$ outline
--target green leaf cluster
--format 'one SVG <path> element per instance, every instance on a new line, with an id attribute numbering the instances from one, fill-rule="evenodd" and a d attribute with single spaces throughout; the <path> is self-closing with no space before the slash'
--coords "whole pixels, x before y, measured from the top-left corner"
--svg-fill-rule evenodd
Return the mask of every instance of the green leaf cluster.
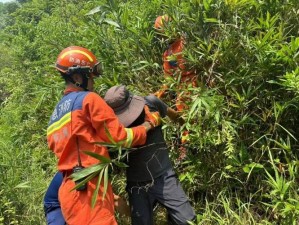
<path id="1" fill-rule="evenodd" d="M 0 224 L 43 224 L 42 198 L 49 182 L 56 170 L 56 159 L 48 149 L 45 134 L 49 115 L 60 98 L 63 84 L 53 66 L 60 51 L 67 46 L 76 45 L 86 47 L 95 53 L 104 66 L 104 75 L 96 83 L 97 92 L 101 94 L 111 86 L 123 83 L 140 95 L 154 93 L 164 83 L 175 93 L 191 96 L 186 103 L 190 108 L 182 113 L 187 124 L 180 127 L 167 122 L 163 126 L 175 168 L 189 197 L 198 214 L 198 224 L 243 224 L 278 224 L 295 224 L 298 219 L 298 146 L 299 34 L 299 5 L 297 0 L 195 0 L 185 1 L 175 0 L 131 1 L 109 0 L 83 1 L 75 0 L 29 0 L 0 4 L 0 176 L 0 201 L 3 205 L 0 211 Z M 162 54 L 167 45 L 158 41 L 153 25 L 156 17 L 167 13 L 172 19 L 165 31 L 166 41 L 179 35 L 187 38 L 184 53 L 187 68 L 198 73 L 198 87 L 185 87 L 182 91 L 176 79 L 164 79 L 162 68 Z M 77 179 L 84 175 L 88 179 L 98 176 L 98 182 L 108 183 L 108 166 L 112 163 L 122 167 L 124 155 L 120 154 L 109 162 L 101 158 L 104 163 L 85 169 Z M 177 137 L 185 130 L 189 130 L 188 152 L 186 161 L 180 163 L 176 161 L 178 153 Z M 111 176 L 118 189 L 124 190 L 124 181 L 120 171 L 114 170 Z M 166 104 L 174 107 L 175 101 L 166 98 Z M 117 147 L 116 152 L 123 152 Z"/>

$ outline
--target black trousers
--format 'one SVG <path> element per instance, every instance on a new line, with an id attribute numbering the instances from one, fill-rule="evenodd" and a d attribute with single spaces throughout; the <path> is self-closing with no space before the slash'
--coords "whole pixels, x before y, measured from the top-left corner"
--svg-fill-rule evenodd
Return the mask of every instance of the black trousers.
<path id="1" fill-rule="evenodd" d="M 154 183 L 148 182 L 128 182 L 126 189 L 129 195 L 129 199 L 131 210 L 131 215 L 132 225 L 153 225 L 153 208 L 157 202 L 164 206 L 167 210 L 169 219 L 171 222 L 171 224 L 178 225 L 188 225 L 187 221 L 191 221 L 195 219 L 195 215 L 194 211 L 189 202 L 186 195 L 181 186 L 173 170 L 169 170 L 159 177 L 154 179 Z"/>

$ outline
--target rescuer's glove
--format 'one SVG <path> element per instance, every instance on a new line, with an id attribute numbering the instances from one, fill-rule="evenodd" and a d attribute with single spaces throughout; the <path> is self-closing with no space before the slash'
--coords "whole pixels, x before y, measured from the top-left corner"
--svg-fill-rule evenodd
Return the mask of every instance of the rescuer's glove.
<path id="1" fill-rule="evenodd" d="M 158 111 L 154 112 L 150 112 L 150 111 L 147 105 L 146 104 L 144 108 L 145 112 L 145 121 L 149 122 L 152 128 L 154 128 L 160 125 L 161 125 L 161 117 Z"/>

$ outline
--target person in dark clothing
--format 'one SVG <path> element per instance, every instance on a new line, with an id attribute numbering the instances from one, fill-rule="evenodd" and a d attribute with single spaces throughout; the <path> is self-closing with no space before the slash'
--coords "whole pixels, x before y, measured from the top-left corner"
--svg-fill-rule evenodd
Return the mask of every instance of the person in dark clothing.
<path id="1" fill-rule="evenodd" d="M 191 221 L 195 219 L 195 213 L 189 202 L 187 197 L 180 184 L 174 171 L 170 160 L 166 143 L 164 139 L 161 125 L 148 132 L 146 144 L 130 150 L 127 162 L 128 166 L 126 171 L 127 181 L 127 185 L 126 189 L 128 193 L 131 210 L 131 215 L 132 225 L 152 225 L 154 220 L 153 215 L 153 209 L 156 203 L 159 203 L 167 209 L 169 222 L 176 225 L 186 225 Z M 159 112 L 161 117 L 169 116 L 173 121 L 179 121 L 180 119 L 178 112 L 170 108 L 162 101 L 153 95 L 147 96 L 143 98 L 143 104 L 134 105 L 130 104 L 132 98 L 142 97 L 134 95 L 127 90 L 125 86 L 114 86 L 108 90 L 104 98 L 108 105 L 112 108 L 122 124 L 126 127 L 130 127 L 138 125 L 143 121 L 147 109 L 151 112 Z M 135 112 L 143 108 L 139 116 L 132 116 L 132 112 Z"/>
<path id="2" fill-rule="evenodd" d="M 53 178 L 48 188 L 44 197 L 44 209 L 47 225 L 64 225 L 66 224 L 64 219 L 62 213 L 59 200 L 58 197 L 58 191 L 63 179 L 63 176 L 61 172 L 57 172 Z"/>

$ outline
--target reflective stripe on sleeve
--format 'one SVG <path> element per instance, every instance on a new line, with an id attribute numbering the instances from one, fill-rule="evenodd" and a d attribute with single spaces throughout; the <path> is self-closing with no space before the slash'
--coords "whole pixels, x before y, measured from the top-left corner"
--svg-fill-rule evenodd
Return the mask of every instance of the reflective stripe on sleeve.
<path id="1" fill-rule="evenodd" d="M 125 128 L 127 135 L 126 142 L 125 140 L 124 147 L 129 148 L 131 147 L 133 140 L 134 137 L 133 130 L 129 128 Z"/>
<path id="2" fill-rule="evenodd" d="M 54 123 L 50 125 L 47 129 L 47 135 L 49 135 L 56 131 L 60 129 L 66 124 L 71 121 L 71 112 L 68 113 L 61 118 L 61 119 Z"/>
<path id="3" fill-rule="evenodd" d="M 155 126 L 159 125 L 159 123 L 161 119 L 161 118 L 154 113 L 152 115 L 154 118 L 156 122 L 155 121 Z"/>

